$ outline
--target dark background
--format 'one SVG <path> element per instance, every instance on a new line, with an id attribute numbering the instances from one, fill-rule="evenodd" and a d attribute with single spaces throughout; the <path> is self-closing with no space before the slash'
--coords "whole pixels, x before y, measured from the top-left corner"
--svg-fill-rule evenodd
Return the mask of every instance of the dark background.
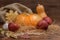
<path id="1" fill-rule="evenodd" d="M 45 7 L 46 12 L 50 15 L 50 14 L 55 15 L 57 16 L 57 12 L 59 15 L 60 11 L 60 0 L 0 0 L 0 7 L 10 4 L 15 3 L 19 3 L 23 4 L 27 6 L 33 10 L 35 13 L 35 8 L 38 3 L 43 4 Z"/>

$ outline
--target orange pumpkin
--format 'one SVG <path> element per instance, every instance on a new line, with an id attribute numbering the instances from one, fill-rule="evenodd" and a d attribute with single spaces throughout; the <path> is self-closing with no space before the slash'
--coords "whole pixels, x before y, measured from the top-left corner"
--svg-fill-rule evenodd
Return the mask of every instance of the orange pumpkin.
<path id="1" fill-rule="evenodd" d="M 42 19 L 42 18 L 36 14 L 30 14 L 28 15 L 24 13 L 19 15 L 18 15 L 15 22 L 16 23 L 20 25 L 29 26 L 36 26 L 36 25 L 40 19 L 41 21 Z"/>

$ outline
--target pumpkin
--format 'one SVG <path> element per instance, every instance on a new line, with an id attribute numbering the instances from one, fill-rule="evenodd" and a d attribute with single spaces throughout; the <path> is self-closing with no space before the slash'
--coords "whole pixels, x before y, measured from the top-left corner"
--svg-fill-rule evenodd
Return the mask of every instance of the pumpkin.
<path id="1" fill-rule="evenodd" d="M 25 13 L 18 15 L 16 18 L 15 24 L 16 23 L 20 25 L 29 26 L 36 26 L 36 25 L 40 19 L 41 21 L 42 19 L 42 18 L 36 14 L 26 14 Z"/>

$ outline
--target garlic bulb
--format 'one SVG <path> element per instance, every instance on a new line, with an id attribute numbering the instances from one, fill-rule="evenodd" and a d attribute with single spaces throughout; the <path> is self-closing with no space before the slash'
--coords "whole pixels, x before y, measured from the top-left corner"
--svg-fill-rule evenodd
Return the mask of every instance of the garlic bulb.
<path id="1" fill-rule="evenodd" d="M 3 26 L 4 31 L 5 30 L 8 30 L 8 22 L 6 22 Z"/>

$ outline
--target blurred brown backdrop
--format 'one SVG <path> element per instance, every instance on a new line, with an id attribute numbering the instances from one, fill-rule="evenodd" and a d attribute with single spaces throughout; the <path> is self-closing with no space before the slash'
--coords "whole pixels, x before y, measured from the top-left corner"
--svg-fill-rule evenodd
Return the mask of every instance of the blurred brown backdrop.
<path id="1" fill-rule="evenodd" d="M 43 4 L 45 8 L 46 13 L 51 17 L 57 20 L 57 24 L 60 20 L 60 0 L 0 0 L 0 7 L 10 4 L 15 3 L 20 3 L 25 5 L 30 8 L 35 12 L 35 8 L 38 3 Z"/>

